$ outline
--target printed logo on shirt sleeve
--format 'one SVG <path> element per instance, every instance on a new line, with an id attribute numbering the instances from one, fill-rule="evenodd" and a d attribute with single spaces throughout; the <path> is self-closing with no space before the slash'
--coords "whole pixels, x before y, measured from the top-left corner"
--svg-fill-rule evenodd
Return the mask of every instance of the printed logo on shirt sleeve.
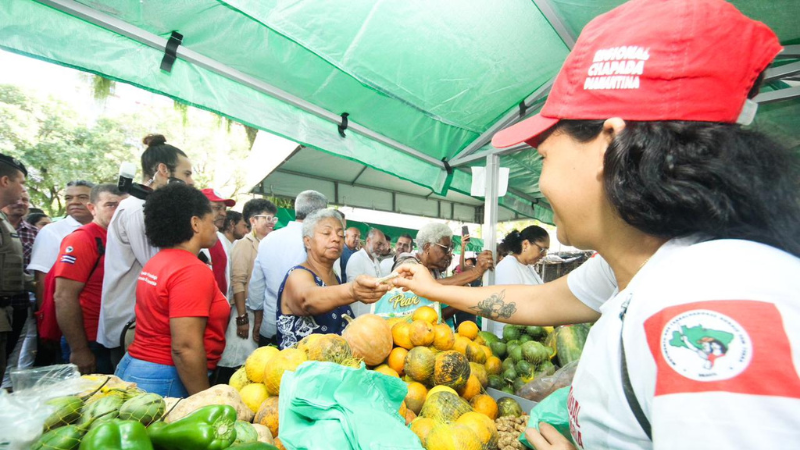
<path id="1" fill-rule="evenodd" d="M 74 256 L 73 256 L 66 254 L 62 255 L 59 261 L 63 263 L 71 264 L 75 265 L 77 258 Z"/>
<path id="2" fill-rule="evenodd" d="M 666 308 L 644 322 L 648 344 L 658 368 L 655 395 L 712 391 L 800 398 L 800 380 L 794 367 L 791 348 L 780 313 L 773 303 L 740 300 L 742 301 L 712 301 L 692 303 Z"/>

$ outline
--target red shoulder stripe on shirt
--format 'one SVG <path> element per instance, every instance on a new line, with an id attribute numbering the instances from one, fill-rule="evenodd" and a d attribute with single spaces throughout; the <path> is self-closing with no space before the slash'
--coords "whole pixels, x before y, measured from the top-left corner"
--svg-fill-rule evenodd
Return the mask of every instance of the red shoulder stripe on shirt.
<path id="1" fill-rule="evenodd" d="M 656 396 L 667 394 L 715 391 L 759 395 L 800 398 L 800 379 L 794 366 L 791 346 L 780 313 L 775 305 L 767 302 L 744 300 L 726 300 L 697 302 L 666 308 L 644 321 L 648 345 L 657 365 Z"/>

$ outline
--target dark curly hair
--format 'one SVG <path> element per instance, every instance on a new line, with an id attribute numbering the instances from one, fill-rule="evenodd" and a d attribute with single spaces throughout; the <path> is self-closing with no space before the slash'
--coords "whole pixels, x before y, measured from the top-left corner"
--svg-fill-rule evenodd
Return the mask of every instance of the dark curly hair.
<path id="1" fill-rule="evenodd" d="M 522 243 L 525 239 L 531 243 L 543 240 L 549 237 L 549 235 L 545 229 L 535 225 L 532 225 L 525 228 L 521 231 L 513 230 L 505 237 L 502 243 L 507 250 L 508 251 L 514 254 L 520 254 L 522 251 Z"/>
<path id="2" fill-rule="evenodd" d="M 145 226 L 145 233 L 151 245 L 161 248 L 170 248 L 189 240 L 195 235 L 191 225 L 191 217 L 201 217 L 212 213 L 210 202 L 206 196 L 199 190 L 182 183 L 172 183 L 154 191 L 148 198 L 144 206 Z"/>
<path id="3" fill-rule="evenodd" d="M 607 197 L 625 222 L 650 235 L 668 238 L 700 233 L 719 239 L 743 239 L 767 244 L 800 257 L 800 156 L 759 132 L 743 128 L 736 124 L 680 121 L 642 122 L 631 121 L 611 143 L 605 154 L 604 167 L 604 184 Z M 580 142 L 589 142 L 603 131 L 603 120 L 570 121 L 565 119 L 555 127 Z"/>
<path id="4" fill-rule="evenodd" d="M 236 211 L 226 211 L 226 217 L 224 223 L 223 230 L 227 230 L 234 227 L 237 223 L 243 219 L 243 214 Z"/>
<path id="5" fill-rule="evenodd" d="M 250 226 L 250 218 L 253 216 L 263 212 L 267 212 L 274 215 L 277 214 L 277 207 L 269 200 L 261 198 L 255 198 L 245 203 L 242 213 L 244 220 L 248 227 Z"/>

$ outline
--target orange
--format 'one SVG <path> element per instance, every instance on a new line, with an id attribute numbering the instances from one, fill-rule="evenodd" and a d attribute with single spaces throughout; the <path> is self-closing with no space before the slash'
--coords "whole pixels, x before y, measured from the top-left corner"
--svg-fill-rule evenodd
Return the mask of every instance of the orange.
<path id="1" fill-rule="evenodd" d="M 430 432 L 436 425 L 436 423 L 433 419 L 427 418 L 418 417 L 411 422 L 410 429 L 413 432 L 418 436 L 424 447 L 427 436 Z"/>
<path id="2" fill-rule="evenodd" d="M 434 336 L 433 326 L 429 322 L 422 320 L 414 320 L 410 326 L 410 341 L 415 346 L 428 346 L 433 343 L 435 335 Z"/>
<path id="3" fill-rule="evenodd" d="M 486 341 L 479 335 L 475 337 L 473 341 L 474 342 L 479 345 L 486 345 Z"/>
<path id="4" fill-rule="evenodd" d="M 473 341 L 478 335 L 479 330 L 476 323 L 470 321 L 466 321 L 459 324 L 458 329 L 458 333 L 463 336 Z"/>
<path id="5" fill-rule="evenodd" d="M 447 392 L 452 393 L 452 394 L 457 396 L 458 395 L 456 391 L 448 386 L 438 385 L 439 386 L 435 386 L 428 391 L 426 395 L 426 401 L 428 397 L 429 398 L 434 394 L 438 392 Z"/>
<path id="6" fill-rule="evenodd" d="M 484 447 L 479 436 L 467 425 L 454 423 L 453 425 L 441 424 L 436 426 L 428 435 L 426 441 L 426 450 L 463 450 L 480 449 Z"/>
<path id="7" fill-rule="evenodd" d="M 379 373 L 390 376 L 398 378 L 400 378 L 397 372 L 386 364 L 382 364 L 373 369 L 373 370 Z"/>
<path id="8" fill-rule="evenodd" d="M 402 347 L 409 350 L 415 346 L 412 343 L 410 338 L 411 324 L 407 322 L 398 322 L 391 328 L 393 340 L 395 345 Z"/>
<path id="9" fill-rule="evenodd" d="M 469 342 L 466 346 L 465 351 L 465 355 L 470 362 L 476 362 L 482 364 L 486 362 L 487 357 L 485 353 L 478 344 L 476 344 L 473 342 Z"/>
<path id="10" fill-rule="evenodd" d="M 279 429 L 279 397 L 275 396 L 276 397 L 268 397 L 261 405 L 253 420 L 254 423 L 258 423 L 265 426 L 269 429 L 273 436 L 277 436 Z"/>
<path id="11" fill-rule="evenodd" d="M 466 349 L 468 345 L 472 343 L 467 337 L 459 336 L 455 338 L 453 350 L 466 355 Z"/>
<path id="12" fill-rule="evenodd" d="M 488 375 L 495 375 L 499 374 L 502 370 L 502 363 L 500 359 L 496 356 L 492 356 L 487 359 L 485 365 L 486 370 Z"/>
<path id="13" fill-rule="evenodd" d="M 480 394 L 482 390 L 482 386 L 479 380 L 475 374 L 470 374 L 466 384 L 459 392 L 461 397 L 468 401 L 474 397 Z"/>
<path id="14" fill-rule="evenodd" d="M 405 418 L 406 426 L 410 425 L 410 424 L 417 416 L 412 410 L 408 409 L 407 408 L 404 418 Z"/>
<path id="15" fill-rule="evenodd" d="M 433 346 L 438 350 L 444 351 L 452 349 L 455 342 L 455 338 L 454 334 L 450 328 L 448 324 L 439 324 L 434 326 L 434 337 Z"/>
<path id="16" fill-rule="evenodd" d="M 399 410 L 399 415 L 404 418 L 405 418 L 407 411 L 407 407 L 405 402 L 402 402 L 400 407 Z"/>
<path id="17" fill-rule="evenodd" d="M 498 407 L 496 401 L 490 396 L 486 394 L 481 394 L 474 397 L 469 401 L 474 411 L 486 415 L 489 419 L 496 420 L 498 413 Z"/>
<path id="18" fill-rule="evenodd" d="M 491 350 L 488 346 L 484 345 L 480 345 L 480 347 L 484 352 L 486 356 L 486 360 L 487 360 L 494 355 L 493 354 Z"/>
<path id="19" fill-rule="evenodd" d="M 273 445 L 280 450 L 286 450 L 285 446 L 284 446 L 278 437 L 275 437 L 274 439 L 274 443 Z"/>
<path id="20" fill-rule="evenodd" d="M 404 374 L 404 367 L 406 355 L 408 354 L 408 350 L 401 347 L 395 347 L 391 352 L 387 360 L 387 365 L 398 373 L 398 375 L 402 377 Z"/>
<path id="21" fill-rule="evenodd" d="M 415 414 L 419 414 L 426 399 L 428 390 L 422 383 L 416 382 L 408 383 L 408 392 L 404 400 L 409 410 L 413 411 Z"/>
<path id="22" fill-rule="evenodd" d="M 498 432 L 494 421 L 490 419 L 486 416 L 480 413 L 474 412 L 468 412 L 460 416 L 456 421 L 456 426 L 463 425 L 471 429 L 479 438 L 484 447 L 494 447 L 498 437 Z"/>
<path id="23" fill-rule="evenodd" d="M 471 362 L 470 363 L 471 374 L 474 374 L 478 379 L 483 387 L 486 388 L 488 384 L 488 373 L 485 366 L 482 364 Z"/>
<path id="24" fill-rule="evenodd" d="M 414 311 L 412 317 L 412 321 L 421 320 L 431 323 L 433 325 L 437 324 L 439 319 L 435 309 L 428 306 L 423 306 Z"/>

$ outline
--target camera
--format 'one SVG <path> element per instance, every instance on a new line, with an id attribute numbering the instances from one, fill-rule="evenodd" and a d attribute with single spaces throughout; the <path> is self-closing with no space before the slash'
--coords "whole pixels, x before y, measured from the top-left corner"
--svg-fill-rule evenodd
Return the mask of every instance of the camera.
<path id="1" fill-rule="evenodd" d="M 120 167 L 118 183 L 118 188 L 121 192 L 126 193 L 141 200 L 145 200 L 153 191 L 153 189 L 145 185 L 137 183 L 133 181 L 136 174 L 136 165 L 129 162 L 123 162 Z M 184 181 L 170 176 L 167 183 L 184 183 Z"/>

